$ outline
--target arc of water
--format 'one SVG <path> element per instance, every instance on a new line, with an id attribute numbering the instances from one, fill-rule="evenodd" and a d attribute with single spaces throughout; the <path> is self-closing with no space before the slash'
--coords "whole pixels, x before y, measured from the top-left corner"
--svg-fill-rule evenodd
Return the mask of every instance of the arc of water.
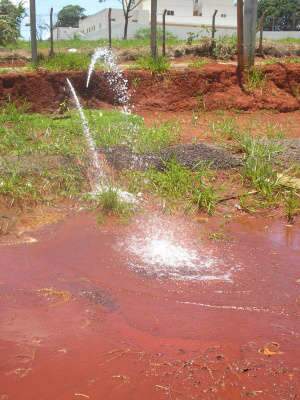
<path id="1" fill-rule="evenodd" d="M 93 172 L 93 179 L 90 179 L 90 182 L 93 192 L 99 192 L 103 186 L 103 184 L 106 180 L 106 176 L 104 172 L 104 169 L 99 160 L 95 142 L 90 131 L 88 122 L 86 118 L 81 104 L 74 87 L 69 79 L 67 77 L 67 83 L 73 98 L 82 123 L 83 131 L 88 145 L 91 161 Z"/>
<path id="2" fill-rule="evenodd" d="M 130 96 L 128 90 L 128 79 L 124 78 L 123 74 L 121 70 L 117 64 L 115 56 L 111 49 L 105 48 L 97 48 L 92 57 L 88 72 L 86 87 L 88 88 L 96 65 L 99 60 L 103 60 L 108 72 L 107 80 L 111 88 L 114 93 L 116 99 L 122 106 L 123 112 L 127 114 L 132 112 L 129 107 Z"/>

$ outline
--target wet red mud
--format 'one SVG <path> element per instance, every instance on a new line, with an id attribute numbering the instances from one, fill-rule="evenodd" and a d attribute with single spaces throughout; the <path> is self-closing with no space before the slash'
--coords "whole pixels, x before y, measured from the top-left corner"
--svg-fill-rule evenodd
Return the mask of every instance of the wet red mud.
<path id="1" fill-rule="evenodd" d="M 221 262 L 221 268 L 226 268 L 226 260 L 237 266 L 232 275 L 232 282 L 218 281 L 176 281 L 145 275 L 129 268 L 127 254 L 119 249 L 119 244 L 138 227 L 146 226 L 146 220 L 142 219 L 128 226 L 97 226 L 92 216 L 80 215 L 52 227 L 47 227 L 34 235 L 39 241 L 33 245 L 0 246 L 0 400 L 21 400 L 118 399 L 126 400 L 149 399 L 223 399 L 230 400 L 247 398 L 276 399 L 296 399 L 300 394 L 300 348 L 299 344 L 300 332 L 300 272 L 299 268 L 300 240 L 299 227 L 287 227 L 283 221 L 268 221 L 248 217 L 228 224 L 226 231 L 229 241 L 216 242 L 200 239 L 206 229 L 205 225 L 189 226 L 186 231 L 194 238 L 202 252 L 211 251 Z"/>

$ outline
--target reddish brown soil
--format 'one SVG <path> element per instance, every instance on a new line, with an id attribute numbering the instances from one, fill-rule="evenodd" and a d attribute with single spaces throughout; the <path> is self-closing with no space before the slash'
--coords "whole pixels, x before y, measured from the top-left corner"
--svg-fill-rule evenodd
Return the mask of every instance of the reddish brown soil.
<path id="1" fill-rule="evenodd" d="M 299 314 L 299 262 L 300 244 L 299 227 L 286 227 L 284 222 L 250 218 L 238 220 L 227 225 L 226 233 L 230 242 L 200 242 L 197 236 L 205 233 L 205 226 L 186 226 L 186 221 L 174 219 L 174 224 L 184 226 L 188 235 L 193 235 L 203 253 L 211 249 L 222 260 L 231 259 L 234 266 L 238 266 L 233 275 L 233 282 L 178 282 L 146 276 L 130 270 L 126 252 L 117 251 L 118 244 L 130 233 L 147 226 L 147 218 L 126 227 L 107 226 L 99 228 L 91 217 L 82 215 L 52 228 L 47 228 L 36 235 L 39 241 L 33 245 L 1 246 L 0 261 L 0 354 L 0 398 L 10 400 L 53 400 L 88 399 L 156 400 L 165 398 L 183 400 L 200 399 L 231 400 L 255 397 L 266 400 L 295 399 L 300 395 L 299 346 L 300 329 Z"/>
<path id="2" fill-rule="evenodd" d="M 170 121 L 174 121 L 179 122 L 182 142 L 189 143 L 194 139 L 203 140 L 210 140 L 221 139 L 214 136 L 214 125 L 218 124 L 230 119 L 235 123 L 237 128 L 241 131 L 245 131 L 258 135 L 282 132 L 286 137 L 295 138 L 300 138 L 300 111 L 281 113 L 265 110 L 252 111 L 241 112 L 233 110 L 226 110 L 222 111 L 200 111 L 196 113 L 192 111 L 183 111 L 179 113 L 169 112 L 154 111 L 150 113 L 146 111 L 139 111 L 144 118 L 147 125 L 152 125 L 154 120 L 159 123 Z"/>
<path id="3" fill-rule="evenodd" d="M 172 71 L 164 75 L 153 75 L 144 71 L 126 71 L 131 86 L 133 103 L 137 110 L 150 110 L 171 111 L 231 109 L 248 110 L 268 109 L 284 112 L 299 110 L 300 65 L 272 65 L 264 67 L 267 79 L 264 87 L 249 93 L 239 83 L 236 72 L 236 67 L 232 65 L 212 64 L 198 70 Z M 0 76 L 0 101 L 5 101 L 9 98 L 14 101 L 26 100 L 34 111 L 50 111 L 57 110 L 59 106 L 68 96 L 65 87 L 65 80 L 68 76 L 73 82 L 80 96 L 87 105 L 99 107 L 104 102 L 113 103 L 113 96 L 105 80 L 105 73 L 99 72 L 95 75 L 90 89 L 85 88 L 86 73 L 78 72 L 55 73 L 39 72 L 40 73 L 16 74 L 9 74 Z"/>

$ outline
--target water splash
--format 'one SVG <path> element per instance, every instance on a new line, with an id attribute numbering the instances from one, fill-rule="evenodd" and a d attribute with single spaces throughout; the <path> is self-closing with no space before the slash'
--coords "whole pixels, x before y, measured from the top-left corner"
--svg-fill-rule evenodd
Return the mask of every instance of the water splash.
<path id="1" fill-rule="evenodd" d="M 86 118 L 82 107 L 74 87 L 69 79 L 67 77 L 67 83 L 73 98 L 81 120 L 84 134 L 85 135 L 88 146 L 91 163 L 92 170 L 90 176 L 90 183 L 92 190 L 92 194 L 95 195 L 102 193 L 111 189 L 111 187 L 109 186 L 107 177 L 104 171 L 104 167 L 100 161 L 98 155 L 95 142 L 90 131 L 88 122 Z M 129 193 L 118 188 L 114 188 L 120 199 L 121 200 L 133 204 L 137 203 L 136 197 L 130 193 Z"/>
<path id="2" fill-rule="evenodd" d="M 106 181 L 106 178 L 103 167 L 100 162 L 96 148 L 94 140 L 90 131 L 88 122 L 86 118 L 78 97 L 76 92 L 70 80 L 67 77 L 67 83 L 73 98 L 81 120 L 83 130 L 88 146 L 91 163 L 92 171 L 92 175 L 90 178 L 90 182 L 93 192 L 95 193 L 99 192 L 104 187 L 100 184 Z"/>
<path id="3" fill-rule="evenodd" d="M 131 114 L 131 110 L 129 105 L 130 99 L 128 88 L 128 80 L 124 76 L 122 71 L 117 64 L 116 57 L 110 48 L 97 48 L 92 57 L 88 72 L 86 87 L 88 88 L 90 83 L 92 74 L 95 70 L 96 65 L 99 60 L 103 61 L 107 70 L 107 75 L 106 75 L 108 83 L 114 94 L 116 102 L 122 105 L 122 111 L 127 114 Z"/>

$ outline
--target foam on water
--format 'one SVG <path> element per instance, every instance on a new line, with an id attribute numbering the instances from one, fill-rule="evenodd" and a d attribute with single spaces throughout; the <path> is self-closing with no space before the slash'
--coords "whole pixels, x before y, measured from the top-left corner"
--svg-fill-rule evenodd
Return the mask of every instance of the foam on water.
<path id="1" fill-rule="evenodd" d="M 226 265 L 224 270 L 224 263 L 217 258 L 206 248 L 202 253 L 199 247 L 190 238 L 190 232 L 184 232 L 184 229 L 176 228 L 155 218 L 150 222 L 142 222 L 137 229 L 139 232 L 129 236 L 123 245 L 129 255 L 128 260 L 130 267 L 136 271 L 161 278 L 169 278 L 179 280 L 189 280 L 208 281 L 217 280 L 232 282 L 232 268 Z"/>

